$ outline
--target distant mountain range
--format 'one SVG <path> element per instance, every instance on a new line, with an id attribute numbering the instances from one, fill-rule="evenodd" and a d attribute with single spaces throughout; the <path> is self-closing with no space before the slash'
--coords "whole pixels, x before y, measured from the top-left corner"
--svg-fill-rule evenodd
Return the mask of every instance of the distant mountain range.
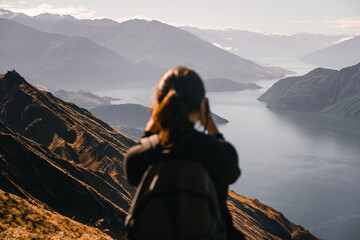
<path id="1" fill-rule="evenodd" d="M 316 69 L 303 76 L 295 77 L 291 77 L 280 80 L 276 83 L 266 92 L 257 99 L 267 103 L 268 108 L 276 110 L 289 110 L 296 111 L 319 112 L 319 111 L 338 115 L 360 120 L 360 62 L 359 64 L 339 70 L 341 71 L 321 68 Z"/>
<path id="2" fill-rule="evenodd" d="M 203 40 L 184 30 L 156 21 L 132 20 L 120 23 L 110 20 L 79 20 L 69 16 L 63 16 L 44 14 L 34 17 L 30 17 L 24 14 L 16 14 L 6 10 L 0 10 L 1 17 L 8 19 L 8 23 L 3 20 L 2 25 L 7 24 L 7 27 L 0 27 L 0 33 L 5 39 L 0 45 L 0 52 L 9 59 L 35 52 L 27 49 L 33 49 L 35 43 L 21 41 L 30 35 L 29 40 L 38 40 L 36 35 L 40 35 L 44 38 L 52 38 L 51 42 L 40 39 L 45 43 L 40 50 L 39 44 L 35 46 L 41 51 L 36 56 L 41 55 L 41 59 L 33 59 L 33 64 L 46 63 L 38 66 L 39 73 L 34 70 L 29 76 L 53 83 L 61 83 L 60 78 L 69 79 L 70 82 L 85 83 L 87 78 L 89 82 L 93 82 L 97 79 L 102 78 L 110 83 L 127 82 L 135 83 L 140 80 L 154 84 L 160 77 L 164 69 L 181 65 L 192 67 L 204 78 L 216 78 L 220 77 L 233 79 L 238 82 L 247 82 L 257 79 L 272 79 L 282 77 L 290 72 L 277 67 L 262 66 L 233 54 Z M 66 70 L 71 70 L 76 72 L 83 72 L 84 77 L 64 76 Z M 10 23 L 9 20 L 19 23 L 38 30 L 34 32 Z M 21 50 L 16 50 L 7 46 L 11 40 L 15 36 L 14 45 L 21 45 Z M 0 63 L 5 64 L 8 60 L 0 59 Z M 45 36 L 45 32 L 53 34 Z M 94 56 L 99 55 L 99 60 Z M 41 76 L 41 70 L 45 72 Z M 89 50 L 84 52 L 84 48 Z M 16 59 L 12 62 L 17 63 Z"/>
<path id="3" fill-rule="evenodd" d="M 291 35 L 272 34 L 272 35 L 246 31 L 233 29 L 218 30 L 210 29 L 203 29 L 186 26 L 181 28 L 207 41 L 223 48 L 239 56 L 254 60 L 255 59 L 286 57 L 300 57 L 308 53 L 330 46 L 343 39 L 350 37 L 347 35 L 337 35 L 331 36 L 318 34 L 304 33 L 299 33 Z"/>
<path id="4" fill-rule="evenodd" d="M 16 217 L 8 231 L 1 231 L 0 236 L 5 239 L 14 237 L 12 229 L 21 229 L 21 234 L 27 238 L 33 233 L 45 230 L 58 236 L 63 229 L 64 235 L 72 234 L 63 228 L 72 227 L 72 231 L 78 238 L 87 233 L 89 238 L 102 235 L 98 232 L 80 224 L 86 224 L 97 228 L 116 239 L 122 239 L 124 232 L 124 220 L 136 189 L 125 182 L 123 167 L 123 159 L 125 152 L 136 143 L 84 109 L 56 98 L 51 93 L 39 90 L 28 83 L 14 70 L 0 77 L 0 170 L 0 199 L 13 199 L 11 203 L 1 204 L 1 212 L 12 212 L 4 220 L 0 220 L 0 230 L 9 225 L 10 217 Z M 242 197 L 233 192 L 229 192 L 229 206 L 235 226 L 243 231 L 248 239 L 317 239 L 308 231 L 289 221 L 280 213 L 254 199 Z M 49 213 L 42 208 L 55 213 L 53 221 L 48 221 Z M 55 227 L 60 221 L 65 221 L 62 229 Z M 59 214 L 75 220 L 70 221 L 58 215 Z M 30 209 L 19 216 L 23 209 Z M 45 233 L 39 235 L 44 237 Z"/>
<path id="5" fill-rule="evenodd" d="M 339 43 L 322 49 L 308 54 L 302 57 L 301 59 L 306 62 L 322 67 L 332 68 L 336 69 L 340 69 L 360 63 L 360 36 L 355 37 Z"/>

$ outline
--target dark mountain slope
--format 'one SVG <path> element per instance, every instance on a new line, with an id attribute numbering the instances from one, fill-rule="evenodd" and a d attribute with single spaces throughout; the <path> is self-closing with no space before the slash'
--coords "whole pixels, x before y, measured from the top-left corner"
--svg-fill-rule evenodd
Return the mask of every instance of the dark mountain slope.
<path id="1" fill-rule="evenodd" d="M 360 119 L 360 110 L 358 107 L 360 103 L 360 64 L 343 69 L 339 71 L 319 68 L 314 70 L 303 76 L 286 78 L 278 81 L 269 90 L 259 97 L 259 100 L 267 103 L 270 109 L 279 110 L 307 111 L 311 112 L 322 111 L 339 115 L 351 117 L 356 119 Z"/>
<path id="2" fill-rule="evenodd" d="M 275 240 L 317 240 L 318 238 L 313 235 L 307 230 L 302 227 L 291 222 L 281 213 L 255 199 L 249 198 L 239 195 L 232 191 L 229 191 L 229 195 L 228 206 L 232 214 L 234 226 L 243 232 L 248 240 L 256 240 L 260 239 Z"/>
<path id="3" fill-rule="evenodd" d="M 104 122 L 98 119 L 88 111 L 73 104 L 65 102 L 55 97 L 48 92 L 38 90 L 29 84 L 17 73 L 13 71 L 7 73 L 0 81 L 0 118 L 11 126 L 11 128 L 23 135 L 35 141 L 44 145 L 55 152 L 57 146 L 61 145 L 62 140 L 68 144 L 66 153 L 74 157 L 73 160 L 82 165 L 90 166 L 95 170 L 108 171 L 110 172 L 116 168 L 115 166 L 109 167 L 107 163 L 102 164 L 101 161 L 108 161 L 110 156 L 114 160 L 112 165 L 117 163 L 121 168 L 121 161 L 126 150 L 130 146 L 135 143 L 125 136 L 113 129 Z"/>
<path id="4" fill-rule="evenodd" d="M 40 201 L 44 203 L 54 210 L 65 216 L 72 218 L 83 223 L 94 225 L 97 221 L 104 219 L 101 227 L 103 230 L 109 229 L 111 234 L 115 236 L 120 236 L 123 231 L 123 221 L 127 212 L 120 207 L 127 209 L 128 203 L 124 200 L 124 196 L 120 195 L 121 201 L 114 201 L 116 205 L 99 192 L 100 188 L 95 189 L 86 183 L 91 174 L 96 179 L 96 174 L 78 167 L 55 155 L 44 146 L 36 143 L 18 134 L 10 129 L 4 122 L 0 121 L 0 180 L 0 187 L 1 189 L 32 201 Z M 104 191 L 113 189 L 104 181 L 101 182 Z M 116 194 L 116 191 L 111 191 Z"/>
<path id="5" fill-rule="evenodd" d="M 94 171 L 95 175 L 88 176 L 92 179 L 100 178 L 108 183 L 123 194 L 122 198 L 126 199 L 129 202 L 134 189 L 127 184 L 123 175 L 123 156 L 127 149 L 135 143 L 134 141 L 115 130 L 102 121 L 98 119 L 88 111 L 73 104 L 65 102 L 44 91 L 39 90 L 29 84 L 17 73 L 13 71 L 6 74 L 0 81 L 0 119 L 7 123 L 11 128 L 26 137 L 45 146 L 51 151 L 64 159 L 88 170 Z"/>

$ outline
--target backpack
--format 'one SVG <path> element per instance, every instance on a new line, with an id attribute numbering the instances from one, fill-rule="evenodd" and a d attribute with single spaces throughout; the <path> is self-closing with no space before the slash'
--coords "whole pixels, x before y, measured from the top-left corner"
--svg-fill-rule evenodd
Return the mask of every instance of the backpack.
<path id="1" fill-rule="evenodd" d="M 179 240 L 226 240 L 225 225 L 220 213 L 216 191 L 212 181 L 207 172 L 197 160 L 171 158 L 165 160 L 159 161 L 149 166 L 145 172 L 139 185 L 125 222 L 126 235 L 128 239 L 135 240 L 170 240 L 174 239 Z M 159 139 L 158 135 L 153 135 L 147 138 L 142 138 L 140 142 L 147 149 L 155 149 Z"/>

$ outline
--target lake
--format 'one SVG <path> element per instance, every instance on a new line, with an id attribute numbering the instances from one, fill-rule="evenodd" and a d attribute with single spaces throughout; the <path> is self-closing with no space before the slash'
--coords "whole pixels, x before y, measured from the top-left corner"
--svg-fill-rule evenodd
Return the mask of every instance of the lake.
<path id="1" fill-rule="evenodd" d="M 235 146 L 239 156 L 242 175 L 230 188 L 242 195 L 257 199 L 281 212 L 291 221 L 306 228 L 318 237 L 329 239 L 356 239 L 360 234 L 360 123 L 352 120 L 316 113 L 274 112 L 266 108 L 266 104 L 255 100 L 276 81 L 263 80 L 256 83 L 264 88 L 258 90 L 215 93 L 208 93 L 211 108 L 213 112 L 227 119 L 229 123 L 220 127 L 220 131 L 224 134 L 225 138 Z M 115 89 L 110 91 L 95 92 L 100 95 L 121 98 L 117 103 L 124 103 L 128 102 L 149 105 L 149 97 L 152 93 L 152 89 Z M 294 71 L 301 75 L 309 71 L 313 66 L 301 64 L 296 60 L 283 59 L 270 59 L 273 65 L 281 66 Z M 266 58 L 259 61 L 266 62 Z"/>

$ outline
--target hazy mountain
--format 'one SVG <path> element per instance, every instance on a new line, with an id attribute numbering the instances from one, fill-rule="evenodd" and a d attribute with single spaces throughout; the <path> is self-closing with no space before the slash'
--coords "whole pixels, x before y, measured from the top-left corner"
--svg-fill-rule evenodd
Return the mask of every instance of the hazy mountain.
<path id="1" fill-rule="evenodd" d="M 229 79 L 218 78 L 214 78 L 212 79 L 208 79 L 204 81 L 205 87 L 207 92 L 214 92 L 233 91 L 239 91 L 253 89 L 260 89 L 261 87 L 256 84 L 252 83 L 241 83 L 235 82 Z"/>
<path id="2" fill-rule="evenodd" d="M 123 126 L 127 126 L 143 130 L 145 129 L 145 126 L 148 121 L 150 116 L 150 112 L 147 107 L 137 104 L 115 104 L 113 105 L 99 106 L 89 110 L 95 115 L 112 126 L 114 127 Z M 216 124 L 224 124 L 228 122 L 227 120 L 213 113 L 212 112 L 212 116 Z"/>
<path id="3" fill-rule="evenodd" d="M 198 71 L 202 77 L 206 78 L 215 77 L 222 77 L 231 78 L 237 81 L 248 81 L 261 78 L 276 78 L 283 75 L 287 72 L 280 68 L 264 67 L 232 54 L 217 47 L 187 32 L 172 26 L 157 21 L 132 20 L 121 23 L 117 29 L 116 34 L 110 39 L 101 44 L 105 46 L 133 61 L 145 60 L 156 64 L 164 68 L 169 68 L 175 66 L 182 65 L 191 67 Z"/>
<path id="4" fill-rule="evenodd" d="M 132 20 L 116 24 L 113 21 L 104 19 L 98 21 L 92 20 L 79 20 L 69 17 L 61 17 L 57 15 L 51 17 L 49 15 L 40 15 L 29 20 L 22 15 L 9 18 L 40 30 L 57 33 L 69 36 L 80 36 L 88 38 L 99 44 L 108 48 L 134 62 L 145 61 L 159 66 L 166 69 L 172 67 L 182 65 L 191 67 L 198 71 L 205 78 L 221 77 L 233 79 L 235 81 L 250 81 L 254 79 L 268 79 L 279 78 L 290 72 L 280 68 L 266 66 L 261 66 L 255 63 L 230 53 L 187 32 L 175 27 L 156 21 Z M 107 21 L 107 25 L 103 22 Z"/>
<path id="5" fill-rule="evenodd" d="M 323 49 L 310 53 L 300 58 L 304 61 L 318 66 L 339 69 L 350 66 L 360 63 L 360 36 L 358 36 Z"/>
<path id="6" fill-rule="evenodd" d="M 14 206 L 15 210 L 12 215 L 18 217 L 11 222 L 12 227 L 20 226 L 25 236 L 31 236 L 32 231 L 38 232 L 49 226 L 53 226 L 64 220 L 55 212 L 91 226 L 95 226 L 109 234 L 117 239 L 121 239 L 124 232 L 123 226 L 128 207 L 133 197 L 135 188 L 128 185 L 124 179 L 123 164 L 123 156 L 126 150 L 135 143 L 109 126 L 84 109 L 58 99 L 48 92 L 38 90 L 26 82 L 20 75 L 13 71 L 0 78 L 0 189 L 25 199 L 34 205 L 41 205 L 54 212 L 52 221 L 48 224 L 49 212 L 35 208 L 13 196 L 5 193 L 5 197 L 14 199 L 9 203 L 5 202 L 5 207 L 1 207 L 1 211 L 7 211 L 7 207 Z M 234 221 L 235 226 L 243 231 L 248 239 L 316 239 L 311 233 L 287 220 L 282 214 L 254 199 L 243 197 L 229 191 L 229 205 Z M 77 232 L 78 225 L 67 220 L 62 227 L 72 226 L 72 232 L 80 237 L 81 232 Z M 7 231 L 0 233 L 3 238 L 13 238 L 13 232 Z M 15 214 L 23 212 L 24 208 L 37 211 L 35 215 L 28 212 L 21 216 Z M 8 223 L 1 220 L 0 230 Z M 92 233 L 88 228 L 81 228 L 86 233 Z M 24 226 L 25 221 L 32 227 Z M 61 234 L 54 229 L 55 234 Z M 71 234 L 66 232 L 62 234 Z"/>
<path id="7" fill-rule="evenodd" d="M 319 68 L 314 70 L 303 76 L 286 78 L 278 81 L 269 90 L 259 97 L 259 100 L 267 103 L 270 109 L 279 110 L 289 110 L 315 112 L 322 111 L 352 118 L 360 120 L 360 64 L 357 65 L 339 70 L 341 71 Z"/>
<path id="8" fill-rule="evenodd" d="M 81 37 L 66 37 L 62 35 L 42 32 L 15 22 L 0 18 L 0 52 L 5 54 L 0 56 L 0 64 L 2 71 L 10 69 L 16 69 L 25 73 L 31 80 L 31 82 L 44 85 L 50 88 L 60 86 L 84 86 L 86 83 L 86 88 L 112 88 L 116 85 L 133 84 L 138 81 L 147 81 L 150 85 L 154 84 L 149 79 L 158 79 L 164 70 L 155 67 L 148 71 L 148 69 L 140 68 L 129 61 L 108 49 L 100 46 L 88 39 Z M 143 82 L 137 85 L 143 85 Z"/>
<path id="9" fill-rule="evenodd" d="M 101 97 L 90 92 L 89 91 L 81 90 L 77 92 L 68 92 L 64 90 L 59 90 L 55 92 L 54 91 L 53 95 L 65 101 L 73 103 L 81 107 L 88 109 L 96 107 L 102 105 L 110 105 L 112 101 L 119 100 L 121 99 L 117 99 L 109 97 Z"/>
<path id="10" fill-rule="evenodd" d="M 342 39 L 348 37 L 347 35 L 336 35 L 332 36 L 317 34 L 305 33 L 301 33 L 290 35 L 271 34 L 271 35 L 247 31 L 232 29 L 219 30 L 211 29 L 203 29 L 186 26 L 181 28 L 211 43 L 214 43 L 235 54 L 250 59 L 256 59 L 276 57 L 299 57 L 310 52 L 329 46 Z"/>

